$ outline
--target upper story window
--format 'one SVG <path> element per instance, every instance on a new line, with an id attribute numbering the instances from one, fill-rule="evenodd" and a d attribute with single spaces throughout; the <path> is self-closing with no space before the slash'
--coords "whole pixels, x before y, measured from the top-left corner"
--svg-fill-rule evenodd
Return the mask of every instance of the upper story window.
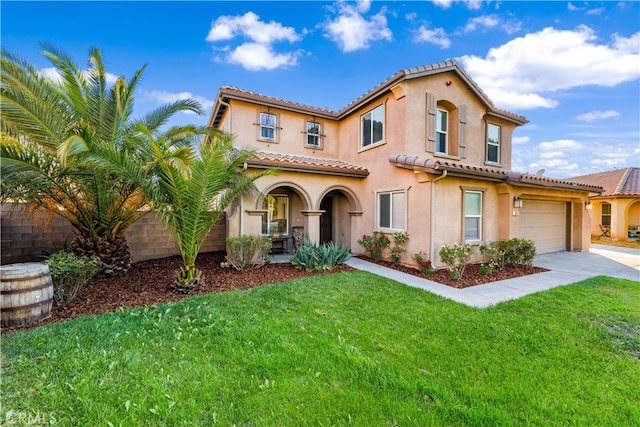
<path id="1" fill-rule="evenodd" d="M 435 148 L 438 153 L 448 154 L 448 125 L 449 115 L 448 111 L 441 109 L 437 109 L 436 118 L 436 146 Z"/>
<path id="2" fill-rule="evenodd" d="M 474 191 L 466 190 L 464 193 L 464 240 L 465 242 L 482 240 L 482 197 L 483 193 L 480 191 Z"/>
<path id="3" fill-rule="evenodd" d="M 406 193 L 403 189 L 399 191 L 395 191 L 379 192 L 377 195 L 378 210 L 377 227 L 381 229 L 404 230 L 405 226 L 406 198 Z"/>
<path id="4" fill-rule="evenodd" d="M 260 133 L 259 135 L 261 139 L 271 140 L 275 141 L 277 133 L 277 119 L 275 114 L 269 113 L 261 112 L 259 117 L 259 121 Z"/>
<path id="5" fill-rule="evenodd" d="M 426 93 L 426 110 L 427 114 L 426 121 L 426 151 L 438 156 L 458 159 L 467 157 L 466 143 L 467 105 L 456 105 L 447 100 L 438 100 L 433 93 Z"/>
<path id="6" fill-rule="evenodd" d="M 307 147 L 314 148 L 318 148 L 316 149 L 322 148 L 321 137 L 322 136 L 321 131 L 321 124 L 317 122 L 313 121 L 306 121 L 306 140 L 305 142 Z"/>
<path id="7" fill-rule="evenodd" d="M 383 141 L 384 137 L 384 106 L 381 105 L 376 108 L 363 115 L 361 118 L 362 136 L 361 147 L 363 148 Z"/>
<path id="8" fill-rule="evenodd" d="M 486 161 L 490 163 L 500 163 L 500 139 L 501 127 L 490 123 L 487 124 L 486 151 Z"/>

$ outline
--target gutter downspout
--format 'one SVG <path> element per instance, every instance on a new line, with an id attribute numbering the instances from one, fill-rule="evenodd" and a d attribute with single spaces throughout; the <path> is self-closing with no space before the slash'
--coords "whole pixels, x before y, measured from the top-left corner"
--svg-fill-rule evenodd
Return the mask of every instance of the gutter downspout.
<path id="1" fill-rule="evenodd" d="M 434 266 L 435 262 L 435 253 L 434 255 L 435 247 L 434 235 L 435 227 L 434 209 L 435 205 L 436 197 L 435 188 L 436 190 L 435 183 L 438 181 L 443 179 L 447 177 L 448 171 L 444 170 L 442 175 L 432 181 L 431 186 L 431 194 L 430 217 L 430 249 L 429 256 Z"/>
<path id="2" fill-rule="evenodd" d="M 241 237 L 244 233 L 244 197 L 240 195 L 240 201 L 239 212 L 240 216 L 239 233 Z M 223 100 L 221 96 L 218 102 L 228 108 L 229 114 L 229 129 L 228 133 L 232 135 L 232 109 L 231 105 Z M 247 171 L 246 170 L 247 166 L 246 161 L 243 165 L 243 170 Z"/>

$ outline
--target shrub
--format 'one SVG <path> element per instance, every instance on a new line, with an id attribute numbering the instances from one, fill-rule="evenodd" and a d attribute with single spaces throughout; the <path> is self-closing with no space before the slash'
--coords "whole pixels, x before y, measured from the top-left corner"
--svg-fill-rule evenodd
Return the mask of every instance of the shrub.
<path id="1" fill-rule="evenodd" d="M 272 242 L 270 236 L 252 236 L 244 235 L 237 237 L 231 237 L 226 239 L 229 249 L 226 259 L 229 265 L 233 266 L 237 270 L 241 271 L 250 268 L 258 268 L 265 264 L 270 259 L 268 257 Z"/>
<path id="2" fill-rule="evenodd" d="M 103 264 L 98 257 L 94 256 L 90 257 L 79 257 L 72 253 L 63 250 L 53 253 L 45 261 L 49 267 L 54 289 L 54 299 L 57 304 L 61 304 L 69 302 L 79 295 L 84 284 L 102 268 Z"/>
<path id="3" fill-rule="evenodd" d="M 399 265 L 400 259 L 402 254 L 406 252 L 406 249 L 402 245 L 408 241 L 409 237 L 408 233 L 404 232 L 397 232 L 393 234 L 394 246 L 391 250 L 391 260 L 394 265 Z"/>
<path id="4" fill-rule="evenodd" d="M 418 265 L 418 269 L 421 274 L 428 275 L 432 274 L 434 271 L 431 261 L 428 259 L 427 255 L 422 252 L 420 252 L 413 255 L 412 258 Z"/>
<path id="5" fill-rule="evenodd" d="M 390 243 L 388 237 L 381 232 L 374 232 L 371 236 L 363 235 L 362 239 L 359 239 L 358 242 L 364 249 L 367 254 L 376 262 L 380 260 L 382 256 L 384 249 L 388 247 Z"/>
<path id="6" fill-rule="evenodd" d="M 480 250 L 485 261 L 492 265 L 500 269 L 507 267 L 519 267 L 530 268 L 536 253 L 534 241 L 522 238 L 515 238 L 508 240 L 492 241 L 489 245 L 481 245 Z"/>
<path id="7" fill-rule="evenodd" d="M 471 245 L 467 244 L 455 244 L 453 245 L 443 245 L 439 252 L 442 262 L 449 266 L 450 270 L 450 277 L 454 280 L 459 280 L 463 275 L 466 267 L 471 257 L 473 250 Z"/>
<path id="8" fill-rule="evenodd" d="M 303 268 L 310 271 L 330 270 L 336 266 L 343 265 L 346 260 L 350 257 L 349 249 L 345 246 L 338 247 L 334 242 L 318 245 L 307 240 L 303 245 L 298 246 L 294 254 L 291 259 L 291 263 L 297 268 Z"/>

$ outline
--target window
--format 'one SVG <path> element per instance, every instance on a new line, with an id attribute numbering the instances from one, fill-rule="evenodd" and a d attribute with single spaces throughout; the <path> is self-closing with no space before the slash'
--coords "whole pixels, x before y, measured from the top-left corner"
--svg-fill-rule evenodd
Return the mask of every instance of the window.
<path id="1" fill-rule="evenodd" d="M 378 193 L 378 219 L 377 223 L 378 228 L 394 229 L 399 230 L 404 230 L 405 226 L 405 191 L 396 191 L 394 192 L 384 192 Z"/>
<path id="2" fill-rule="evenodd" d="M 500 163 L 500 133 L 501 129 L 500 126 L 488 123 L 487 126 L 487 162 L 494 163 Z"/>
<path id="3" fill-rule="evenodd" d="M 259 124 L 260 126 L 260 139 L 276 140 L 276 115 L 269 113 L 262 113 L 261 111 Z"/>
<path id="4" fill-rule="evenodd" d="M 436 152 L 447 154 L 448 138 L 448 113 L 446 110 L 438 109 L 436 115 Z"/>
<path id="5" fill-rule="evenodd" d="M 381 105 L 362 116 L 361 120 L 362 122 L 362 146 L 363 148 L 382 141 L 384 137 L 384 107 Z"/>
<path id="6" fill-rule="evenodd" d="M 601 224 L 605 226 L 611 226 L 611 204 L 606 202 L 602 204 Z"/>
<path id="7" fill-rule="evenodd" d="M 482 192 L 478 191 L 464 191 L 464 241 L 477 241 L 481 240 L 482 234 Z"/>
<path id="8" fill-rule="evenodd" d="M 313 121 L 306 121 L 306 146 L 314 148 L 321 148 L 321 139 L 320 141 L 321 133 L 321 127 L 320 123 Z"/>
<path id="9" fill-rule="evenodd" d="M 262 233 L 277 237 L 284 235 L 288 235 L 289 203 L 289 197 L 286 195 L 268 195 L 265 199 L 263 208 L 267 211 L 263 217 L 262 224 Z"/>

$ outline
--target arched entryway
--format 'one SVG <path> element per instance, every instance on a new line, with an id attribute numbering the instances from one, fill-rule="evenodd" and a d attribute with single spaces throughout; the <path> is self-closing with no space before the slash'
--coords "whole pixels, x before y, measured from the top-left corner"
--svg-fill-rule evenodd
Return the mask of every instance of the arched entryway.
<path id="1" fill-rule="evenodd" d="M 332 242 L 339 246 L 346 246 L 351 248 L 352 236 L 352 217 L 361 213 L 360 203 L 355 195 L 350 189 L 342 187 L 334 187 L 326 190 L 319 202 L 318 209 L 322 212 L 320 216 L 320 243 L 327 243 Z"/>

